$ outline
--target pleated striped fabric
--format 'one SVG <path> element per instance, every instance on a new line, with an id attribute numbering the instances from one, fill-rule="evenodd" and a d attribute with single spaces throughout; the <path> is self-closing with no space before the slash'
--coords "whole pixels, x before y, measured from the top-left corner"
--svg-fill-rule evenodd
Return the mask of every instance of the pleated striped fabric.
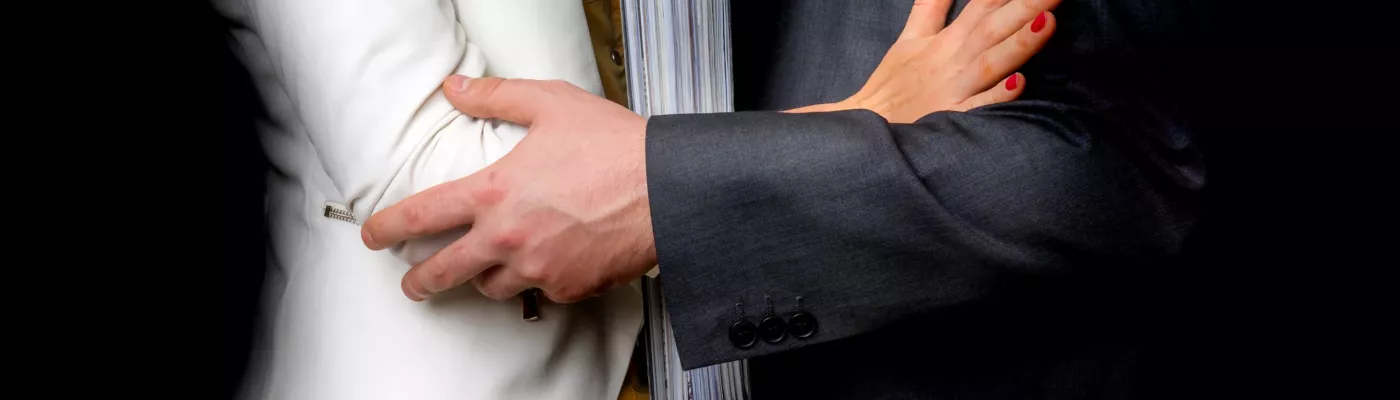
<path id="1" fill-rule="evenodd" d="M 729 0 L 621 0 L 622 9 L 629 103 L 634 111 L 643 116 L 683 113 L 733 112 L 732 59 L 729 25 Z M 646 321 L 642 341 L 647 353 L 651 398 L 657 400 L 734 400 L 750 398 L 746 362 L 738 361 L 686 371 L 682 369 L 677 354 L 674 336 L 664 302 L 663 289 L 659 280 L 644 276 L 643 286 Z"/>

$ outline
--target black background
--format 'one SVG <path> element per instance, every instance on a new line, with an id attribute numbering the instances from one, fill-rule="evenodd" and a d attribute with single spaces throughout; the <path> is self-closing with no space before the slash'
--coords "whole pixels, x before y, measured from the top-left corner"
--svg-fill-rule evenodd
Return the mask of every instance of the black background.
<path id="1" fill-rule="evenodd" d="M 32 386 L 39 397 L 134 395 L 144 398 L 230 398 L 248 361 L 266 238 L 261 207 L 267 169 L 252 124 L 262 111 L 243 71 L 225 46 L 227 25 L 204 2 L 44 3 L 35 10 L 10 10 L 6 19 L 23 28 L 10 35 L 12 76 L 14 124 L 6 151 L 23 183 L 7 192 L 22 203 L 9 209 L 26 222 L 6 266 L 22 272 L 5 281 L 21 310 L 25 339 L 17 342 L 22 386 Z M 1253 2 L 1213 2 L 1210 31 L 1219 41 L 1195 51 L 1190 73 L 1199 76 L 1201 108 L 1208 110 L 1207 156 L 1211 175 L 1206 197 L 1207 218 L 1181 267 L 1161 279 L 1171 311 L 1160 326 L 1165 362 L 1157 367 L 1170 397 L 1210 398 L 1394 396 L 1394 267 L 1394 198 L 1397 122 L 1394 58 L 1400 14 L 1385 2 Z"/>

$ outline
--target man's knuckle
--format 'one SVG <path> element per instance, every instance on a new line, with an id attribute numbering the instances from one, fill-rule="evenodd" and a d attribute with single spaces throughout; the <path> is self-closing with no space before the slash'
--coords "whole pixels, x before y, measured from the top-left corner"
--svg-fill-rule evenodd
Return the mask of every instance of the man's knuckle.
<path id="1" fill-rule="evenodd" d="M 498 175 L 498 171 L 493 169 L 487 172 L 486 178 L 479 185 L 475 185 L 467 189 L 467 195 L 470 202 L 479 207 L 489 207 L 500 203 L 506 195 L 507 191 L 507 182 Z"/>
<path id="2" fill-rule="evenodd" d="M 508 293 L 508 290 L 504 289 L 498 285 L 493 285 L 488 283 L 481 285 L 478 289 L 482 294 L 489 298 L 496 300 L 506 300 L 516 295 L 516 293 Z"/>
<path id="3" fill-rule="evenodd" d="M 522 279 L 523 279 L 529 282 L 545 282 L 547 274 L 540 268 L 536 266 L 529 267 L 522 267 L 519 272 Z"/>
<path id="4" fill-rule="evenodd" d="M 472 80 L 466 87 L 465 92 L 469 98 L 478 99 L 486 99 L 493 95 L 505 80 L 495 77 L 485 77 Z"/>
<path id="5" fill-rule="evenodd" d="M 480 250 L 465 244 L 465 240 L 459 240 L 459 241 L 450 246 L 446 251 L 448 259 L 449 260 L 454 263 L 466 263 L 479 258 L 479 254 Z"/>
<path id="6" fill-rule="evenodd" d="M 576 302 L 587 298 L 591 294 L 587 291 L 583 290 L 578 287 L 566 287 L 560 291 L 560 301 L 566 303 Z"/>
<path id="7" fill-rule="evenodd" d="M 578 291 L 565 287 L 563 288 L 556 288 L 552 290 L 544 290 L 544 294 L 552 301 L 556 303 L 564 304 L 576 302 L 584 298 L 576 292 Z"/>
<path id="8" fill-rule="evenodd" d="M 529 282 L 540 283 L 547 283 L 551 281 L 551 274 L 547 264 L 539 262 L 528 261 L 522 263 L 518 272 L 521 278 Z"/>
<path id="9" fill-rule="evenodd" d="M 494 235 L 488 240 L 491 246 L 502 250 L 511 251 L 521 248 L 529 236 L 529 232 L 523 228 L 517 227 L 505 228 L 500 232 Z"/>
<path id="10" fill-rule="evenodd" d="M 435 268 L 424 271 L 424 278 L 429 285 L 429 287 L 439 290 L 451 287 L 455 284 L 454 280 L 454 276 L 448 268 Z"/>
<path id="11" fill-rule="evenodd" d="M 412 236 L 420 236 L 429 233 L 429 217 L 425 208 L 418 206 L 411 206 L 405 208 L 403 212 L 403 220 L 405 231 Z"/>

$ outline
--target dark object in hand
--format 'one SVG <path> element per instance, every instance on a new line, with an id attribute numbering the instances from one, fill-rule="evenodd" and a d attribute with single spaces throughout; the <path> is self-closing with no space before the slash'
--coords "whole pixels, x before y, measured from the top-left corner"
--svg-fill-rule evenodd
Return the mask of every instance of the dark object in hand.
<path id="1" fill-rule="evenodd" d="M 522 293 L 521 295 L 523 302 L 523 319 L 527 321 L 537 321 L 540 317 L 540 312 L 538 295 L 539 289 L 535 288 L 531 288 Z"/>

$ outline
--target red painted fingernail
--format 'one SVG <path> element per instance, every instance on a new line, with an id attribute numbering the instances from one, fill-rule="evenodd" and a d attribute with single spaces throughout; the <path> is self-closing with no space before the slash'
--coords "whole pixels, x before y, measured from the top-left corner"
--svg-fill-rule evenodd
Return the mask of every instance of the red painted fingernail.
<path id="1" fill-rule="evenodd" d="M 1014 74 L 1009 77 L 1007 81 L 1005 86 L 1008 91 L 1014 91 L 1018 86 L 1018 74 Z"/>
<path id="2" fill-rule="evenodd" d="M 1033 33 L 1037 33 L 1044 29 L 1047 19 L 1046 12 L 1042 11 L 1034 20 L 1031 25 L 1031 30 Z"/>

